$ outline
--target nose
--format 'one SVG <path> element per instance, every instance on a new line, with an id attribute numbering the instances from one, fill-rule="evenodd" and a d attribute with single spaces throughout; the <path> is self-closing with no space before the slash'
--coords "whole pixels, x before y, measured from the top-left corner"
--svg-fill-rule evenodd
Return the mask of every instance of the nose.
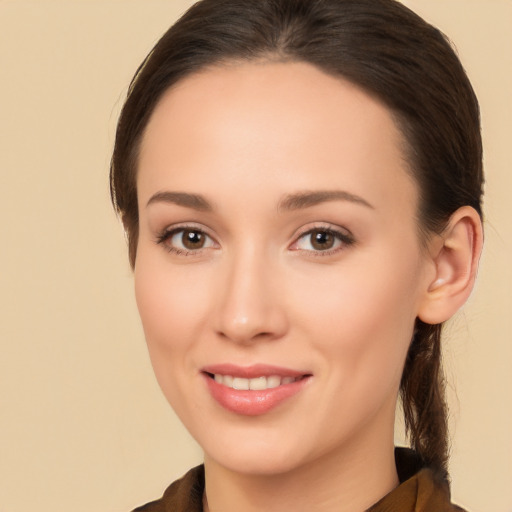
<path id="1" fill-rule="evenodd" d="M 284 336 L 288 328 L 288 321 L 284 305 L 285 295 L 281 282 L 279 271 L 275 266 L 266 262 L 253 251 L 245 257 L 241 257 L 234 261 L 227 262 L 221 280 L 220 292 L 218 297 L 215 327 L 218 335 L 237 343 L 250 344 L 258 340 L 275 340 Z"/>

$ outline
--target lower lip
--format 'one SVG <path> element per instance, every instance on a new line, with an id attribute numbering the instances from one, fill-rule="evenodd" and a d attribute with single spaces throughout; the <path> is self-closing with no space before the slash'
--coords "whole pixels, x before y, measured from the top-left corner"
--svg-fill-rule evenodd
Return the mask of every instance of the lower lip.
<path id="1" fill-rule="evenodd" d="M 203 374 L 210 392 L 214 399 L 224 408 L 234 413 L 247 416 L 255 416 L 264 414 L 270 411 L 288 399 L 299 393 L 310 379 L 310 377 L 306 376 L 296 381 L 273 388 L 264 390 L 237 390 L 227 386 L 218 383 L 207 374 Z"/>

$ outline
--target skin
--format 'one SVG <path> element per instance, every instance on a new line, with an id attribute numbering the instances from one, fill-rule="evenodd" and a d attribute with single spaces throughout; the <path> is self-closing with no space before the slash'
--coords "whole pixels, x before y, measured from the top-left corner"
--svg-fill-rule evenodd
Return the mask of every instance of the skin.
<path id="1" fill-rule="evenodd" d="M 387 108 L 351 83 L 329 76 L 306 63 L 241 63 L 212 68 L 184 79 L 165 94 L 153 113 L 142 141 L 137 181 L 140 219 L 140 232 L 135 270 L 136 297 L 154 370 L 165 396 L 205 452 L 207 504 L 211 511 L 289 510 L 358 511 L 366 509 L 398 484 L 393 454 L 394 416 L 401 373 L 417 316 L 425 315 L 435 321 L 452 313 L 440 304 L 447 296 L 438 292 L 454 282 L 454 251 L 444 250 L 449 236 L 434 239 L 426 252 L 420 243 L 416 217 L 418 192 L 403 156 L 403 140 Z M 311 375 L 307 385 L 296 395 L 265 414 L 253 416 L 238 415 L 221 407 L 208 392 L 201 368 L 222 362 L 246 366 L 260 362 L 294 369 Z M 479 252 L 473 233 L 476 220 L 467 210 L 453 221 L 471 256 Z M 180 231 L 163 240 L 165 233 L 183 227 L 205 233 L 204 246 L 186 250 Z M 311 244 L 311 229 L 329 229 L 343 233 L 329 250 Z M 339 193 L 313 204 L 285 204 L 290 195 L 322 191 Z M 184 201 L 174 193 L 196 194 L 209 203 Z M 461 262 L 457 271 L 471 272 L 475 265 Z"/>

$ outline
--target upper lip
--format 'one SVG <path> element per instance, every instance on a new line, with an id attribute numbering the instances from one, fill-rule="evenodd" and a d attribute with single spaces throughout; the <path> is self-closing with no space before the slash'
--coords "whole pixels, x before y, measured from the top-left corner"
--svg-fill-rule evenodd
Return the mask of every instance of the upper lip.
<path id="1" fill-rule="evenodd" d="M 288 368 L 265 364 L 255 364 L 248 366 L 240 366 L 228 363 L 209 365 L 202 368 L 203 373 L 226 375 L 243 378 L 251 379 L 251 378 L 276 376 L 297 378 L 306 375 L 310 375 L 310 373 Z"/>

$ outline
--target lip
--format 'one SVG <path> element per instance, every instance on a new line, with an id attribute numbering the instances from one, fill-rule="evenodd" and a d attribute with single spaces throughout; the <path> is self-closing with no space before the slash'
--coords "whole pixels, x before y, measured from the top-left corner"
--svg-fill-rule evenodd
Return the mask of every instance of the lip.
<path id="1" fill-rule="evenodd" d="M 254 378 L 262 376 L 267 377 L 274 375 L 278 375 L 282 377 L 290 377 L 297 378 L 306 375 L 310 375 L 310 373 L 272 365 L 262 364 L 256 364 L 249 366 L 240 366 L 227 363 L 222 364 L 210 365 L 202 369 L 203 372 L 213 374 L 232 375 L 233 377 L 250 378 Z"/>
<path id="2" fill-rule="evenodd" d="M 222 407 L 236 414 L 248 416 L 255 416 L 265 414 L 300 392 L 311 379 L 311 373 L 271 365 L 259 364 L 243 367 L 231 364 L 219 364 L 204 367 L 201 372 L 211 395 Z M 296 378 L 296 381 L 273 388 L 262 390 L 237 390 L 216 382 L 211 376 L 215 374 L 229 375 L 249 379 L 259 377 L 268 377 L 276 375 L 283 377 L 289 377 Z"/>

